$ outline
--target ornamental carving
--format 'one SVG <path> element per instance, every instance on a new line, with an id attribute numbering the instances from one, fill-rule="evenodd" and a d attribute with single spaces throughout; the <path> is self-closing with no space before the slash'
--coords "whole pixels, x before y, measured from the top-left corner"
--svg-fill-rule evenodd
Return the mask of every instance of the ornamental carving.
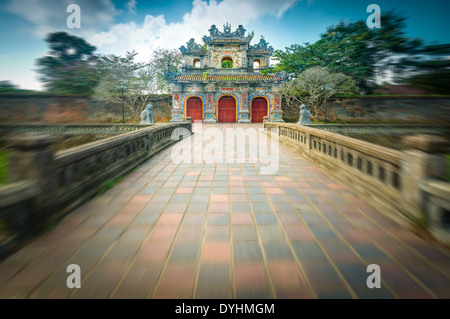
<path id="1" fill-rule="evenodd" d="M 257 51 L 266 52 L 270 54 L 272 54 L 274 49 L 273 48 L 273 47 L 268 45 L 270 44 L 262 37 L 261 36 L 260 42 L 257 44 L 250 46 L 249 47 L 249 52 L 253 51 Z"/>
<path id="2" fill-rule="evenodd" d="M 182 46 L 179 48 L 180 50 L 183 54 L 187 54 L 191 52 L 194 52 L 203 51 L 203 49 L 202 45 L 195 43 L 195 39 L 193 38 L 192 38 L 187 42 L 186 47 Z"/>
<path id="3" fill-rule="evenodd" d="M 245 34 L 246 29 L 244 29 L 242 25 L 239 25 L 237 29 L 233 32 L 231 32 L 231 25 L 227 23 L 226 25 L 223 25 L 223 32 L 220 32 L 216 26 L 212 25 L 210 29 L 208 30 L 210 34 L 210 38 L 232 38 L 230 37 L 239 38 L 243 38 Z"/>

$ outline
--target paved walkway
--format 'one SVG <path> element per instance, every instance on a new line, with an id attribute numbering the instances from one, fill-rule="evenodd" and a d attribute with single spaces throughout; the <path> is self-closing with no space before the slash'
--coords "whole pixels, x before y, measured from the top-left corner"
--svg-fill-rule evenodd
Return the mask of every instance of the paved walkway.
<path id="1" fill-rule="evenodd" d="M 171 149 L 167 149 L 151 159 L 112 188 L 70 214 L 52 230 L 32 242 L 0 264 L 0 298 L 336 298 L 450 298 L 450 258 L 448 253 L 424 241 L 385 216 L 325 173 L 285 146 L 280 145 L 280 169 L 275 175 L 261 175 L 261 163 L 177 163 L 171 160 Z M 78 264 L 81 268 L 81 289 L 69 289 L 66 285 L 68 264 Z M 369 289 L 365 283 L 370 274 L 365 271 L 369 264 L 378 264 L 381 269 L 381 288 Z M 239 127 L 231 125 L 202 126 L 216 128 Z M 191 137 L 180 142 L 188 146 Z"/>

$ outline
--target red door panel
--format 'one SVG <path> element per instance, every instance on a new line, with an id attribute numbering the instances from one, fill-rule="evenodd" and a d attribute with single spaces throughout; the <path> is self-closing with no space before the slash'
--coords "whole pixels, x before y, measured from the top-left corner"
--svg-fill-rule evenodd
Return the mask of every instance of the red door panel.
<path id="1" fill-rule="evenodd" d="M 252 100 L 252 122 L 262 123 L 263 121 L 264 116 L 268 116 L 268 112 L 267 101 L 265 98 L 258 97 Z"/>
<path id="2" fill-rule="evenodd" d="M 227 96 L 220 98 L 218 105 L 218 122 L 227 123 L 235 123 L 236 121 L 236 102 L 234 98 L 230 96 Z"/>
<path id="3" fill-rule="evenodd" d="M 202 103 L 201 99 L 197 97 L 192 97 L 187 100 L 186 107 L 186 117 L 191 117 L 192 123 L 196 120 L 200 120 L 201 121 L 203 120 Z"/>

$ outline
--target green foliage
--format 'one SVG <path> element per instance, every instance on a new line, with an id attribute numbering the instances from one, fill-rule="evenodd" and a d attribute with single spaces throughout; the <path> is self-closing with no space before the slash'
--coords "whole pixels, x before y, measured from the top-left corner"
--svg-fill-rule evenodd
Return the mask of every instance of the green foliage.
<path id="1" fill-rule="evenodd" d="M 163 93 L 170 93 L 170 88 L 166 78 L 166 72 L 175 72 L 179 70 L 183 63 L 183 57 L 179 50 L 173 49 L 163 49 L 159 48 L 154 51 L 150 61 L 150 65 L 155 72 L 157 87 L 158 92 Z"/>
<path id="2" fill-rule="evenodd" d="M 44 56 L 36 60 L 37 70 L 40 74 L 40 80 L 44 82 L 46 87 L 50 91 L 74 94 L 89 95 L 93 93 L 93 90 L 99 80 L 99 75 L 97 71 L 97 57 L 94 53 L 96 48 L 88 43 L 84 39 L 69 34 L 65 32 L 56 32 L 48 34 L 45 40 L 49 46 L 49 52 Z"/>
<path id="3" fill-rule="evenodd" d="M 226 60 L 222 62 L 222 68 L 231 69 L 233 67 L 233 63 L 231 61 L 227 60 Z"/>
<path id="4" fill-rule="evenodd" d="M 402 68 L 397 71 L 397 79 L 403 80 L 404 83 L 422 88 L 431 93 L 438 94 L 450 94 L 450 44 L 443 44 L 439 45 L 429 45 L 422 48 L 421 54 L 415 55 L 408 55 L 403 58 L 401 64 Z"/>
<path id="5" fill-rule="evenodd" d="M 310 111 L 312 116 L 316 117 L 319 111 L 319 107 L 323 105 L 325 99 L 337 94 L 341 94 L 345 95 L 354 93 L 357 89 L 355 82 L 352 78 L 342 73 L 336 72 L 332 72 L 325 67 L 315 66 L 303 72 L 294 80 L 289 81 L 280 86 L 281 91 L 288 107 L 298 103 L 304 104 Z"/>
<path id="6" fill-rule="evenodd" d="M 446 159 L 446 180 L 450 182 L 450 154 L 447 154 L 445 155 Z"/>
<path id="7" fill-rule="evenodd" d="M 114 103 L 119 104 L 124 103 L 125 107 L 128 108 L 133 115 L 134 120 L 138 119 L 141 111 L 144 109 L 150 95 L 149 94 L 155 93 L 157 84 L 155 78 L 155 71 L 150 64 L 135 61 L 137 51 L 128 52 L 123 56 L 109 55 L 101 57 L 99 63 L 99 72 L 101 76 L 101 80 L 95 88 L 93 98 L 106 103 Z"/>
<path id="8" fill-rule="evenodd" d="M 14 84 L 10 81 L 0 81 L 0 92 L 13 92 L 20 91 L 20 89 Z"/>
<path id="9" fill-rule="evenodd" d="M 405 18 L 393 12 L 385 12 L 383 16 L 381 28 L 369 29 L 364 21 L 360 21 L 349 23 L 342 22 L 335 26 L 328 27 L 326 32 L 321 35 L 321 39 L 314 43 L 295 44 L 284 51 L 280 50 L 274 51 L 274 57 L 280 62 L 274 67 L 273 72 L 280 71 L 285 71 L 294 77 L 314 66 L 321 66 L 328 67 L 331 71 L 340 72 L 350 76 L 355 80 L 360 91 L 368 93 L 375 85 L 375 79 L 377 75 L 382 75 L 388 70 L 392 70 L 401 66 L 401 60 L 391 58 L 407 54 L 412 55 L 418 54 L 422 45 L 421 41 L 414 39 L 407 38 L 404 33 L 405 25 Z"/>
<path id="10" fill-rule="evenodd" d="M 122 176 L 114 180 L 111 180 L 105 183 L 105 185 L 101 188 L 97 194 L 98 195 L 100 195 L 104 193 L 108 190 L 114 186 L 118 183 L 122 181 L 125 178 Z"/>
<path id="11" fill-rule="evenodd" d="M 203 72 L 202 76 L 203 80 L 206 80 L 209 72 L 209 70 L 208 70 L 204 72 Z"/>
<path id="12" fill-rule="evenodd" d="M 9 162 L 9 153 L 5 151 L 0 151 L 0 185 L 2 185 L 7 184 L 8 180 Z"/>

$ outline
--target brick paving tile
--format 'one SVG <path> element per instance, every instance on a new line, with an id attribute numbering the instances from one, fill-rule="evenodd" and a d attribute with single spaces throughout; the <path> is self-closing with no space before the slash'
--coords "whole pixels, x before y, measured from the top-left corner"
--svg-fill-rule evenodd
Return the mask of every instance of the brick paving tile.
<path id="1" fill-rule="evenodd" d="M 257 232 L 256 228 L 252 225 L 233 225 L 232 228 L 233 241 L 236 242 L 254 242 L 258 241 Z"/>
<path id="2" fill-rule="evenodd" d="M 103 194 L 94 198 L 65 217 L 52 229 L 31 241 L 15 253 L 0 262 L 0 298 L 376 298 L 450 298 L 450 252 L 424 240 L 353 192 L 297 153 L 280 144 L 280 168 L 274 175 L 266 175 L 261 172 L 262 163 L 206 163 L 196 154 L 199 163 L 175 163 L 170 160 L 171 148 L 163 150 Z M 78 263 L 82 272 L 82 289 L 68 290 L 66 266 Z M 368 264 L 380 265 L 382 285 L 380 289 L 369 289 L 366 285 Z M 213 126 L 224 130 L 237 125 L 222 124 Z M 248 148 L 245 154 L 232 153 L 240 160 L 249 154 Z M 184 139 L 178 143 L 188 143 L 189 139 Z M 256 128 L 262 125 L 247 125 Z"/>
<path id="3" fill-rule="evenodd" d="M 153 293 L 162 268 L 162 263 L 134 263 L 128 271 L 126 275 L 110 297 L 114 298 L 141 299 L 149 298 L 147 297 Z"/>
<path id="4" fill-rule="evenodd" d="M 195 297 L 202 299 L 227 299 L 232 298 L 233 290 L 231 271 L 229 263 L 209 263 L 205 264 L 201 264 L 199 271 Z"/>
<path id="5" fill-rule="evenodd" d="M 226 263 L 230 262 L 231 258 L 231 246 L 229 242 L 205 242 L 203 246 L 202 252 L 201 263 Z"/>
<path id="6" fill-rule="evenodd" d="M 275 292 L 277 298 L 288 299 L 297 299 L 312 298 L 312 295 L 309 289 L 306 281 L 300 270 L 294 261 L 270 261 L 268 264 L 269 273 L 273 283 Z"/>
<path id="7" fill-rule="evenodd" d="M 229 226 L 211 226 L 211 225 L 206 227 L 205 236 L 205 242 L 228 241 L 230 238 L 230 230 Z"/>
<path id="8" fill-rule="evenodd" d="M 265 272 L 263 264 L 259 263 L 235 263 L 234 271 L 234 275 L 236 288 L 236 298 L 243 298 L 254 299 L 267 298 L 272 297 L 269 284 L 268 279 Z"/>
<path id="9" fill-rule="evenodd" d="M 160 298 L 165 299 L 169 298 L 178 299 L 185 299 L 192 298 L 195 281 L 196 271 L 196 265 L 188 262 L 182 263 L 169 263 L 165 268 L 159 283 L 153 295 L 153 298 Z"/>

